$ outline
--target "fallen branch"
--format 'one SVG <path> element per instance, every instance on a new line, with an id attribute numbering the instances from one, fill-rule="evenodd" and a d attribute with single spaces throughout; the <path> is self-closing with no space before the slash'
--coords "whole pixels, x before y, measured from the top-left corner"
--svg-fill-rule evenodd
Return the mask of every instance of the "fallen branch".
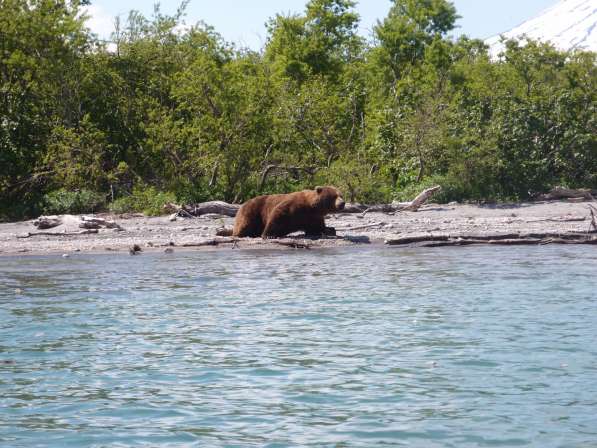
<path id="1" fill-rule="evenodd" d="M 595 212 L 597 212 L 597 208 L 590 204 L 588 205 L 591 216 L 591 224 L 590 222 L 588 233 L 592 232 L 591 231 L 591 227 L 596 233 L 597 231 L 597 218 Z"/>
<path id="2" fill-rule="evenodd" d="M 225 215 L 223 216 L 235 217 L 240 207 L 238 204 L 231 204 L 221 201 L 211 201 L 207 202 L 182 206 L 172 203 L 168 203 L 164 205 L 164 210 L 168 212 L 174 211 L 173 215 L 169 218 L 172 220 L 177 216 L 186 217 L 197 217 L 208 214 Z"/>
<path id="3" fill-rule="evenodd" d="M 425 190 L 421 193 L 412 201 L 406 205 L 405 205 L 399 210 L 407 210 L 416 211 L 433 195 L 441 190 L 441 186 L 438 185 Z"/>
<path id="4" fill-rule="evenodd" d="M 357 203 L 347 203 L 344 208 L 343 210 L 337 212 L 335 213 L 348 214 L 362 213 L 370 207 L 368 206 L 363 204 Z"/>
<path id="5" fill-rule="evenodd" d="M 457 239 L 455 240 L 450 240 L 437 242 L 433 242 L 425 243 L 420 246 L 425 247 L 441 247 L 454 246 L 477 245 L 483 244 L 492 245 L 536 245 L 540 244 L 541 240 L 535 239 L 511 239 L 489 240 L 475 240 Z"/>
<path id="6" fill-rule="evenodd" d="M 267 240 L 270 242 L 274 244 L 280 245 L 296 249 L 302 249 L 309 250 L 311 247 L 311 245 L 294 241 L 276 240 L 271 239 L 273 240 Z"/>
<path id="7" fill-rule="evenodd" d="M 183 247 L 198 247 L 213 246 L 217 246 L 220 244 L 236 244 L 238 240 L 235 238 L 213 238 L 215 239 L 210 239 L 202 241 L 196 242 L 184 243 L 176 246 Z"/>
<path id="8" fill-rule="evenodd" d="M 465 235 L 419 235 L 403 237 L 395 239 L 386 240 L 385 244 L 394 246 L 414 244 L 419 244 L 423 247 L 434 247 L 455 246 L 476 245 L 480 244 L 495 245 L 530 245 L 553 244 L 597 244 L 597 238 L 590 237 L 586 234 L 574 233 L 528 233 L 523 234 Z"/>
<path id="9" fill-rule="evenodd" d="M 591 190 L 587 189 L 570 189 L 562 187 L 557 186 L 552 189 L 549 193 L 543 194 L 538 197 L 539 200 L 553 200 L 575 198 L 582 198 L 588 200 L 595 200 L 591 193 Z"/>
<path id="10" fill-rule="evenodd" d="M 22 239 L 28 238 L 34 236 L 72 236 L 90 234 L 96 234 L 100 231 L 97 229 L 88 229 L 83 231 L 73 232 L 30 232 L 21 235 L 17 235 L 17 238 Z"/>
<path id="11" fill-rule="evenodd" d="M 364 225 L 354 227 L 342 228 L 337 228 L 336 231 L 351 231 L 360 230 L 377 227 L 382 226 L 386 224 L 385 222 L 378 222 L 376 223 L 375 223 Z"/>
<path id="12" fill-rule="evenodd" d="M 41 216 L 33 222 L 34 226 L 40 229 L 47 229 L 51 228 L 56 227 L 62 224 L 62 220 L 56 216 Z"/>
<path id="13" fill-rule="evenodd" d="M 61 225 L 68 226 L 75 226 L 79 228 L 88 229 L 110 228 L 114 228 L 119 230 L 123 230 L 121 226 L 115 222 L 96 217 L 69 215 L 55 215 L 51 216 L 41 216 L 32 223 L 39 229 L 47 229 L 56 227 Z"/>
<path id="14" fill-rule="evenodd" d="M 385 241 L 385 245 L 406 245 L 416 243 L 426 242 L 433 241 L 448 241 L 451 237 L 448 235 L 417 235 L 419 236 L 402 237 L 394 239 L 389 239 Z"/>
<path id="15" fill-rule="evenodd" d="M 374 212 L 391 213 L 405 211 L 416 211 L 433 195 L 441 190 L 441 186 L 438 185 L 425 190 L 415 197 L 411 202 L 401 203 L 384 204 L 372 206 L 366 209 L 363 213 L 363 215 L 369 212 Z"/>
<path id="16" fill-rule="evenodd" d="M 80 228 L 91 229 L 98 229 L 104 227 L 113 229 L 124 230 L 120 225 L 113 221 L 109 221 L 102 218 L 81 216 L 80 218 L 82 222 L 79 225 Z"/>
<path id="17" fill-rule="evenodd" d="M 530 223 L 545 222 L 581 222 L 586 220 L 588 218 L 584 217 L 561 217 L 559 218 L 550 218 L 534 220 L 525 220 L 524 222 Z"/>

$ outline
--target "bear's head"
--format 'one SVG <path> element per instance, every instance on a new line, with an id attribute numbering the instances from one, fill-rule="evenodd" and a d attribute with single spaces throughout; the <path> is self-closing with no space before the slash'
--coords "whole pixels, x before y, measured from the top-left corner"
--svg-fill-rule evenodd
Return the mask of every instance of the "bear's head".
<path id="1" fill-rule="evenodd" d="M 336 188 L 332 186 L 325 186 L 323 187 L 319 186 L 314 189 L 317 195 L 317 203 L 319 207 L 323 209 L 327 212 L 338 211 L 343 210 L 345 206 L 345 202 L 342 197 L 340 191 Z"/>

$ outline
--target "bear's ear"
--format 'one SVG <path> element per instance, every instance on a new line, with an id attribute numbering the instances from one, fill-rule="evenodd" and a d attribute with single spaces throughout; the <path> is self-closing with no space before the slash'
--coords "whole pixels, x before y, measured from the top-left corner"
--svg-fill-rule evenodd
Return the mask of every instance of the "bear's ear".
<path id="1" fill-rule="evenodd" d="M 319 194 L 321 194 L 323 191 L 323 187 L 319 186 L 318 185 L 315 189 L 315 191 Z"/>

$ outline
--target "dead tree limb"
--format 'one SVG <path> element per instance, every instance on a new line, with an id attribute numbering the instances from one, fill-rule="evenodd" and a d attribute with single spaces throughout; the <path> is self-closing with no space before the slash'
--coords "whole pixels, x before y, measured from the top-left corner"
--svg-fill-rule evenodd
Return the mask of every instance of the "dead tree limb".
<path id="1" fill-rule="evenodd" d="M 543 194 L 538 197 L 539 200 L 553 200 L 575 198 L 582 198 L 586 200 L 595 200 L 589 189 L 570 189 L 562 187 L 557 186 L 552 189 L 549 193 Z"/>
<path id="2" fill-rule="evenodd" d="M 32 223 L 39 229 L 49 229 L 58 226 L 62 224 L 62 220 L 57 216 L 41 216 Z"/>
<path id="3" fill-rule="evenodd" d="M 195 242 L 184 243 L 176 246 L 183 247 L 198 247 L 213 246 L 217 246 L 221 244 L 235 244 L 238 240 L 235 238 L 216 238 Z"/>
<path id="4" fill-rule="evenodd" d="M 296 249 L 302 249 L 309 250 L 312 246 L 308 244 L 295 241 L 281 240 L 268 240 L 270 243 L 284 246 Z"/>
<path id="5" fill-rule="evenodd" d="M 346 214 L 351 214 L 362 213 L 370 207 L 368 206 L 363 204 L 355 203 L 347 203 L 342 211 L 337 212 L 335 213 Z"/>
<path id="6" fill-rule="evenodd" d="M 476 235 L 471 234 L 463 235 L 420 235 L 408 236 L 394 239 L 386 240 L 386 245 L 398 246 L 403 245 L 418 244 L 424 247 L 460 246 L 484 244 L 493 245 L 519 245 L 562 244 L 597 244 L 597 238 L 578 233 L 528 233 L 524 234 L 510 234 Z"/>
<path id="7" fill-rule="evenodd" d="M 41 216 L 32 223 L 39 229 L 47 229 L 56 227 L 62 225 L 69 227 L 74 226 L 85 229 L 113 228 L 123 230 L 121 226 L 115 222 L 101 218 L 85 216 L 67 215 L 56 215 L 52 216 Z"/>
<path id="8" fill-rule="evenodd" d="M 589 204 L 589 208 L 591 216 L 591 222 L 590 224 L 588 233 L 592 232 L 591 231 L 591 227 L 596 233 L 597 231 L 597 218 L 596 216 L 597 208 L 592 205 Z"/>
<path id="9" fill-rule="evenodd" d="M 416 211 L 433 195 L 441 190 L 441 186 L 440 185 L 426 189 L 418 195 L 410 202 L 402 203 L 384 204 L 372 206 L 366 209 L 363 213 L 374 212 L 391 213 L 405 211 Z"/>
<path id="10" fill-rule="evenodd" d="M 416 236 L 410 236 L 393 239 L 386 240 L 384 244 L 391 245 L 406 245 L 416 243 L 436 241 L 448 241 L 451 237 L 448 235 L 420 235 Z"/>
<path id="11" fill-rule="evenodd" d="M 203 203 L 186 205 L 181 206 L 173 203 L 168 203 L 164 205 L 164 210 L 168 212 L 175 211 L 170 217 L 171 221 L 178 216 L 183 217 L 197 217 L 208 214 L 225 215 L 223 216 L 235 217 L 241 205 L 235 204 L 231 204 L 221 201 L 212 201 Z"/>
<path id="12" fill-rule="evenodd" d="M 405 210 L 416 211 L 433 195 L 441 190 L 441 186 L 438 185 L 427 189 L 420 193 L 414 200 L 409 203 L 405 204 L 398 204 L 401 206 L 400 211 Z"/>
<path id="13" fill-rule="evenodd" d="M 354 227 L 342 228 L 336 228 L 337 231 L 349 231 L 362 230 L 377 227 L 382 226 L 386 224 L 385 222 L 378 222 L 376 223 L 375 223 L 364 225 Z"/>
<path id="14" fill-rule="evenodd" d="M 581 222 L 586 220 L 588 218 L 584 217 L 561 217 L 559 218 L 551 218 L 532 220 L 525 220 L 524 222 L 530 223 L 545 222 Z"/>
<path id="15" fill-rule="evenodd" d="M 29 232 L 25 234 L 19 235 L 18 234 L 17 238 L 22 239 L 28 238 L 34 236 L 72 236 L 90 234 L 96 234 L 100 231 L 97 229 L 88 229 L 83 231 L 73 232 Z"/>

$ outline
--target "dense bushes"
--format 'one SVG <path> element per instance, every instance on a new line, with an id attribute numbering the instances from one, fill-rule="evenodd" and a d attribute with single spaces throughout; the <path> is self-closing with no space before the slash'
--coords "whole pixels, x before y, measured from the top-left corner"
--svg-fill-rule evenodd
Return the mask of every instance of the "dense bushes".
<path id="1" fill-rule="evenodd" d="M 595 53 L 559 52 L 547 44 L 508 42 L 500 59 L 491 61 L 483 42 L 464 38 L 455 41 L 447 37 L 458 17 L 450 1 L 395 0 L 389 14 L 375 29 L 371 43 L 356 35 L 358 20 L 351 0 L 310 0 L 304 15 L 278 16 L 268 24 L 269 38 L 262 54 L 234 47 L 203 23 L 182 31 L 179 25 L 185 4 L 173 18 L 157 13 L 150 21 L 135 12 L 114 36 L 115 49 L 101 44 L 82 26 L 78 1 L 5 0 L 0 7 L 0 220 L 44 212 L 109 210 L 159 213 L 164 201 L 188 202 L 215 199 L 240 201 L 257 194 L 300 189 L 326 183 L 339 185 L 350 200 L 369 202 L 405 199 L 433 181 L 444 185 L 443 200 L 482 199 L 522 199 L 559 184 L 571 187 L 597 187 L 597 71 Z"/>

